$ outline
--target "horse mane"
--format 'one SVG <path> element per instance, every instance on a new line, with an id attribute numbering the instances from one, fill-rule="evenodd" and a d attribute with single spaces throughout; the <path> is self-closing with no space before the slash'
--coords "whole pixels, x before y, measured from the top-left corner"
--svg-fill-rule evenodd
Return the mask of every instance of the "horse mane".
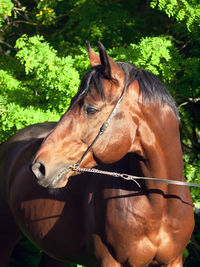
<path id="1" fill-rule="evenodd" d="M 137 80 L 139 84 L 139 93 L 142 94 L 144 104 L 151 103 L 155 103 L 160 101 L 162 105 L 166 105 L 170 106 L 176 117 L 179 121 L 179 113 L 175 103 L 171 95 L 162 82 L 152 73 L 146 70 L 141 69 L 132 64 L 128 62 L 116 62 L 119 67 L 126 73 L 129 78 L 128 85 L 132 83 L 135 80 Z M 96 90 L 99 95 L 105 100 L 104 88 L 103 87 L 102 78 L 107 79 L 109 78 L 105 75 L 103 67 L 100 65 L 91 68 L 85 75 L 82 80 L 80 88 L 77 94 L 73 100 L 73 103 L 78 99 L 81 103 L 85 95 L 87 95 L 90 90 Z"/>

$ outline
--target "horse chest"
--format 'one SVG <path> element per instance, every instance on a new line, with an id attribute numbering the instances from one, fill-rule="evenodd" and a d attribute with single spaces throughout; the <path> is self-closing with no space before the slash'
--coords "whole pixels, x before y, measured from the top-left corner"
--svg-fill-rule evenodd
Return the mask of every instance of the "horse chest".
<path id="1" fill-rule="evenodd" d="M 160 218 L 154 217 L 154 213 L 151 207 L 148 207 L 145 211 L 141 202 L 142 196 L 139 200 L 131 196 L 127 197 L 115 198 L 114 197 L 106 198 L 106 202 L 104 204 L 104 211 L 100 214 L 96 209 L 96 218 L 94 213 L 93 221 L 94 225 L 93 239 L 96 255 L 103 255 L 111 253 L 120 263 L 129 262 L 130 266 L 145 266 L 153 262 L 159 263 L 160 262 L 169 262 L 171 258 L 175 257 L 177 252 L 175 248 L 177 245 L 174 239 L 173 231 L 169 227 L 167 220 L 163 220 L 162 215 Z M 133 205 L 135 201 L 136 205 Z M 177 239 L 178 235 L 176 235 Z"/>

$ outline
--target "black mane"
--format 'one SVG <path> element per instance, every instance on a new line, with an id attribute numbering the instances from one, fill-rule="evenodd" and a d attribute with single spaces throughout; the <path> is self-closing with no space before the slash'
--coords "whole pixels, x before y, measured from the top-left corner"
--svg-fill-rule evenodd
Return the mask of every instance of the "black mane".
<path id="1" fill-rule="evenodd" d="M 179 118 L 179 113 L 174 101 L 171 95 L 166 88 L 162 82 L 152 73 L 148 71 L 138 68 L 132 64 L 127 62 L 116 62 L 119 67 L 126 73 L 130 76 L 128 84 L 132 83 L 134 80 L 138 80 L 139 86 L 140 94 L 142 94 L 144 103 L 155 103 L 159 101 L 164 105 L 168 104 L 167 105 L 171 107 L 178 120 Z M 82 80 L 80 88 L 77 94 L 73 100 L 73 104 L 77 99 L 79 100 L 83 99 L 88 93 L 91 89 L 94 90 L 94 88 L 104 101 L 105 99 L 104 89 L 103 87 L 102 78 L 108 79 L 105 74 L 102 66 L 98 65 L 90 69 L 85 75 Z"/>

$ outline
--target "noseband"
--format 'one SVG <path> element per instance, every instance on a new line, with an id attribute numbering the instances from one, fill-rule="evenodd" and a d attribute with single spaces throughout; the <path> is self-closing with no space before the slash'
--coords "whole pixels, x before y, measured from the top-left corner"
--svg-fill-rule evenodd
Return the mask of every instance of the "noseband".
<path id="1" fill-rule="evenodd" d="M 126 90 L 128 86 L 127 73 L 125 72 L 124 71 L 125 75 L 125 84 L 122 92 L 120 97 L 117 102 L 117 103 L 110 114 L 107 119 L 102 125 L 100 128 L 98 133 L 90 145 L 79 160 L 77 162 L 74 166 L 75 168 L 79 167 L 80 164 L 83 160 L 94 145 L 100 136 L 104 133 L 108 126 L 112 118 L 115 114 L 121 103 Z"/>

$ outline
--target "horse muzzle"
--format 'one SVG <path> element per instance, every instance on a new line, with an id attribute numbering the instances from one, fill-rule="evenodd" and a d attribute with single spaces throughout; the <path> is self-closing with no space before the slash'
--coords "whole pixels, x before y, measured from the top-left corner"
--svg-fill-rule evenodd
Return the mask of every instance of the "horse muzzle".
<path id="1" fill-rule="evenodd" d="M 36 179 L 38 184 L 44 187 L 49 188 L 57 188 L 64 187 L 66 184 L 70 176 L 70 172 L 72 172 L 71 166 L 70 164 L 66 164 L 56 169 L 56 171 L 54 171 L 51 173 L 47 174 L 45 166 L 42 162 L 37 160 L 32 164 L 31 164 L 30 168 Z"/>

